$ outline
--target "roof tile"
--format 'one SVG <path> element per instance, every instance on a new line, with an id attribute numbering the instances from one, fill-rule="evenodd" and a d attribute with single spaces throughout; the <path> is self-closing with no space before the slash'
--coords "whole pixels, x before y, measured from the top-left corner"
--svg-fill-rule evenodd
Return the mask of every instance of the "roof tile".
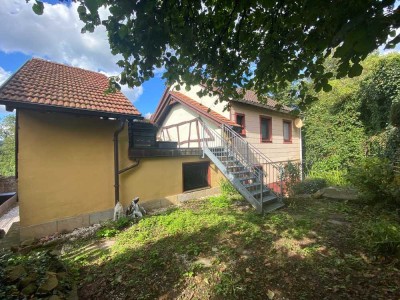
<path id="1" fill-rule="evenodd" d="M 108 87 L 108 78 L 102 74 L 82 69 L 51 62 L 35 58 L 29 61 L 18 70 L 4 85 L 0 87 L 0 101 L 2 104 L 23 103 L 39 105 L 39 104 L 53 107 L 72 108 L 73 110 L 103 112 L 119 115 L 138 116 L 141 114 L 124 95 L 119 91 L 113 93 L 105 94 L 105 91 Z"/>
<path id="2" fill-rule="evenodd" d="M 213 119 L 219 123 L 234 126 L 240 127 L 241 126 L 232 121 L 218 113 L 212 110 L 196 101 L 185 95 L 179 92 L 174 91 L 170 91 L 169 94 L 171 95 L 180 102 L 183 102 L 204 115 L 205 115 L 210 118 Z"/>
<path id="3" fill-rule="evenodd" d="M 254 91 L 250 90 L 246 90 L 245 95 L 244 93 L 243 99 L 233 99 L 233 101 L 238 102 L 246 103 L 252 105 L 261 106 L 270 109 L 278 111 L 287 112 L 294 110 L 289 107 L 284 105 L 281 105 L 276 101 L 270 98 L 266 97 L 261 100 L 263 101 L 260 101 L 260 99 Z M 240 90 L 237 91 L 240 92 Z"/>

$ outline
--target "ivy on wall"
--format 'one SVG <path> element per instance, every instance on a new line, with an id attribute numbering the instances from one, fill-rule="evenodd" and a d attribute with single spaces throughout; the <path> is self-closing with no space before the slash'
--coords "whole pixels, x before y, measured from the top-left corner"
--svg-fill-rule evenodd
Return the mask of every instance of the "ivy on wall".
<path id="1" fill-rule="evenodd" d="M 346 170 L 349 166 L 367 156 L 385 156 L 390 159 L 394 159 L 394 154 L 400 143 L 399 129 L 392 127 L 399 122 L 396 117 L 397 105 L 400 101 L 400 54 L 395 53 L 387 55 L 372 55 L 363 63 L 364 70 L 361 76 L 355 78 L 335 79 L 330 82 L 333 88 L 331 92 L 321 92 L 315 95 L 318 99 L 305 111 L 304 146 L 305 157 L 307 162 L 311 163 L 314 171 Z M 334 63 L 333 59 L 330 63 Z"/>

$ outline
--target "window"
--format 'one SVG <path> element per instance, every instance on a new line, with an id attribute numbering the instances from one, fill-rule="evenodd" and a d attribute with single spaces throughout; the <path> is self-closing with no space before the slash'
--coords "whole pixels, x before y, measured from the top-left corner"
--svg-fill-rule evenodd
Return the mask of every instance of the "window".
<path id="1" fill-rule="evenodd" d="M 290 121 L 284 120 L 283 123 L 283 139 L 285 143 L 291 143 L 292 141 L 292 122 Z"/>
<path id="2" fill-rule="evenodd" d="M 270 117 L 260 116 L 260 128 L 261 142 L 264 143 L 268 142 L 272 142 L 272 121 Z"/>
<path id="3" fill-rule="evenodd" d="M 209 169 L 209 162 L 197 162 L 195 163 L 185 163 L 182 165 L 183 171 L 183 190 L 188 191 L 201 188 L 208 187 L 210 186 Z"/>
<path id="4" fill-rule="evenodd" d="M 245 123 L 245 116 L 244 114 L 240 114 L 236 113 L 236 123 L 241 126 L 241 131 L 239 133 L 240 135 L 245 137 L 246 136 Z"/>

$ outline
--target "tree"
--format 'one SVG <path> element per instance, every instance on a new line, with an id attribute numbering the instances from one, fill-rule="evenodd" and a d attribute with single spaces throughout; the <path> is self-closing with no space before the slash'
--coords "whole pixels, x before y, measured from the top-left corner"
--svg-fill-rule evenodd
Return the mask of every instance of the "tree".
<path id="1" fill-rule="evenodd" d="M 122 57 L 117 63 L 123 70 L 119 77 L 112 80 L 115 85 L 126 84 L 131 87 L 138 86 L 153 76 L 156 68 L 165 68 L 163 76 L 169 85 L 176 82 L 186 87 L 200 83 L 206 86 L 204 93 L 219 94 L 221 100 L 232 97 L 239 97 L 238 90 L 254 89 L 258 95 L 268 95 L 284 88 L 290 83 L 297 82 L 300 89 L 299 95 L 306 103 L 310 98 L 306 95 L 307 80 L 313 79 L 315 90 L 331 91 L 329 80 L 334 74 L 324 68 L 325 58 L 332 55 L 338 59 L 336 78 L 361 75 L 362 69 L 360 62 L 381 45 L 392 48 L 400 41 L 400 35 L 395 32 L 400 23 L 400 10 L 393 0 L 351 0 L 343 1 L 325 0 L 250 0 L 246 1 L 208 0 L 148 0 L 144 1 L 118 0 L 74 0 L 80 3 L 78 11 L 81 20 L 85 23 L 82 32 L 91 31 L 102 24 L 106 28 L 112 53 Z M 109 9 L 110 16 L 102 21 L 98 12 L 103 5 Z M 43 3 L 37 0 L 32 9 L 39 14 L 43 13 Z"/>
<path id="2" fill-rule="evenodd" d="M 364 123 L 367 130 L 373 133 L 380 132 L 386 129 L 390 122 L 390 111 L 391 113 L 393 103 L 400 103 L 400 55 L 396 54 L 386 55 L 385 59 L 379 60 L 373 71 L 362 81 L 358 95 L 361 102 L 361 119 Z"/>
<path id="3" fill-rule="evenodd" d="M 8 115 L 1 121 L 0 126 L 0 139 L 1 143 L 0 150 L 0 175 L 5 176 L 14 176 L 15 172 L 15 115 Z"/>
<path id="4" fill-rule="evenodd" d="M 338 170 L 346 171 L 351 165 L 361 160 L 365 155 L 385 157 L 392 161 L 400 144 L 400 129 L 389 126 L 391 106 L 398 101 L 400 94 L 400 53 L 385 55 L 370 55 L 363 63 L 364 71 L 360 77 L 336 79 L 329 81 L 333 88 L 329 93 L 321 92 L 314 95 L 319 99 L 311 104 L 305 112 L 305 155 L 307 160 L 313 163 L 313 171 L 320 172 Z M 328 65 L 335 65 L 335 59 L 328 59 Z"/>

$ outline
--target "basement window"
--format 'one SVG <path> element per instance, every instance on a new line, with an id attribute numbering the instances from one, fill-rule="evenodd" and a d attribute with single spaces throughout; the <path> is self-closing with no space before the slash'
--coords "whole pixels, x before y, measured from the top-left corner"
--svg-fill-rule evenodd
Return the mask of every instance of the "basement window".
<path id="1" fill-rule="evenodd" d="M 210 187 L 210 174 L 209 170 L 210 162 L 197 162 L 195 163 L 183 163 L 182 167 L 183 171 L 183 190 L 184 192 L 202 188 Z"/>

